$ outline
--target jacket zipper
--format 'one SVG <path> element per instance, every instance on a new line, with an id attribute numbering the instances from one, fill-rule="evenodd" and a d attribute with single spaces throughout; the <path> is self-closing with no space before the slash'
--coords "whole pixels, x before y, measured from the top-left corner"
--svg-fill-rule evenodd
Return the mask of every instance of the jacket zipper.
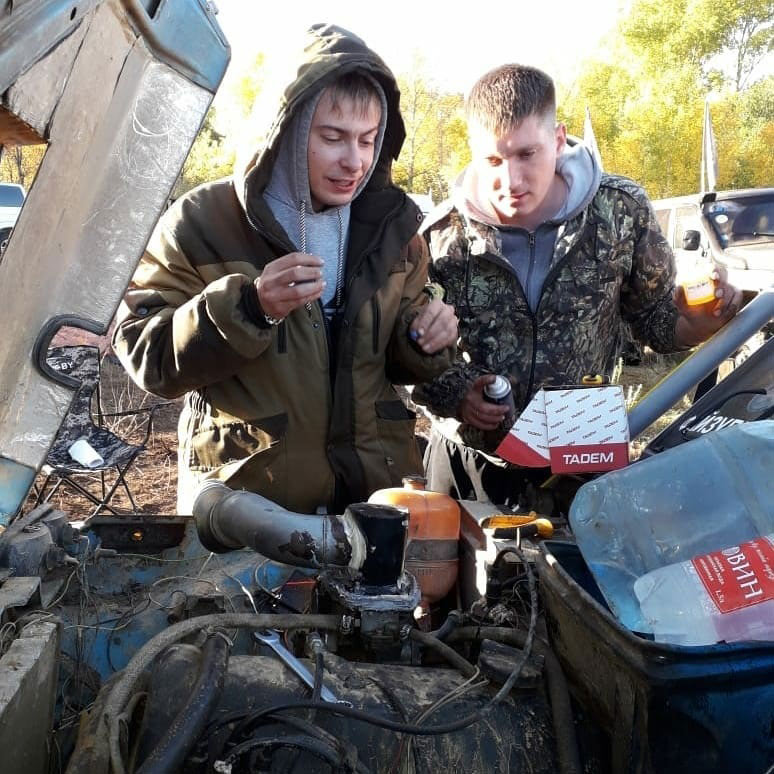
<path id="1" fill-rule="evenodd" d="M 534 266 L 536 238 L 535 232 L 530 232 L 528 236 L 529 252 L 529 261 L 526 288 L 522 290 L 531 319 L 532 331 L 532 345 L 530 373 L 528 385 L 522 407 L 522 411 L 525 409 L 529 402 L 534 384 L 534 379 L 536 362 L 537 336 L 537 312 L 547 280 L 545 280 L 541 289 L 540 296 L 534 313 L 529 303 L 528 296 Z"/>
<path id="2" fill-rule="evenodd" d="M 534 272 L 535 258 L 536 235 L 535 232 L 529 232 L 528 235 L 529 257 L 528 271 L 524 290 L 528 305 L 529 307 L 529 298 L 532 276 Z"/>
<path id="3" fill-rule="evenodd" d="M 373 338 L 372 342 L 374 355 L 378 354 L 379 348 L 381 313 L 380 305 L 376 295 L 372 296 L 373 324 Z"/>
<path id="4" fill-rule="evenodd" d="M 502 260 L 498 256 L 484 252 L 481 256 L 505 268 L 514 276 L 516 286 L 521 293 L 532 324 L 532 351 L 528 384 L 521 410 L 525 409 L 529 402 L 534 385 L 538 336 L 538 313 L 545 290 L 559 273 L 561 268 L 570 252 L 569 248 L 567 254 L 550 270 L 543 283 L 534 313 L 529 304 L 526 291 L 522 286 L 514 269 L 509 262 Z M 530 249 L 530 263 L 527 282 L 531 279 L 536 238 L 534 232 L 529 234 L 528 241 Z M 573 241 L 573 246 L 583 240 L 588 226 L 588 220 Z M 469 268 L 471 259 L 469 253 L 467 260 Z M 471 236 L 467 236 L 468 244 Z M 466 268 L 466 277 L 468 276 Z"/>
<path id="5" fill-rule="evenodd" d="M 528 404 L 534 385 L 537 343 L 538 339 L 537 331 L 538 325 L 538 314 L 539 310 L 545 290 L 559 273 L 563 265 L 566 261 L 571 249 L 582 241 L 585 237 L 586 232 L 588 228 L 588 219 L 565 254 L 562 258 L 548 273 L 543 283 L 534 314 L 530 308 L 530 315 L 532 322 L 532 353 L 528 388 L 525 394 L 525 399 L 522 406 L 523 411 Z M 534 235 L 531 235 L 530 246 L 534 246 Z M 530 254 L 532 258 L 532 248 Z M 528 302 L 527 306 L 529 310 Z"/>
<path id="6" fill-rule="evenodd" d="M 372 252 L 380 242 L 387 227 L 395 218 L 397 214 L 402 208 L 402 204 L 399 204 L 391 211 L 386 214 L 382 222 L 382 226 L 374 236 L 372 240 L 363 250 L 358 258 L 357 262 L 353 264 L 351 273 L 349 279 L 346 283 L 346 287 L 343 294 L 345 299 L 349 297 L 349 292 L 353 284 L 360 266 L 365 258 Z M 344 305 L 346 308 L 346 300 Z"/>

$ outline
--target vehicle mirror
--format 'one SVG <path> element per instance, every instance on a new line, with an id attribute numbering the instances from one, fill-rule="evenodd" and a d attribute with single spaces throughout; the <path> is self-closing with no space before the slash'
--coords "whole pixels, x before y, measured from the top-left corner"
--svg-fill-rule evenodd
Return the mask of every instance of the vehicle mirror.
<path id="1" fill-rule="evenodd" d="M 700 232 L 696 230 L 691 229 L 684 231 L 682 239 L 682 248 L 685 250 L 698 250 L 700 246 Z"/>

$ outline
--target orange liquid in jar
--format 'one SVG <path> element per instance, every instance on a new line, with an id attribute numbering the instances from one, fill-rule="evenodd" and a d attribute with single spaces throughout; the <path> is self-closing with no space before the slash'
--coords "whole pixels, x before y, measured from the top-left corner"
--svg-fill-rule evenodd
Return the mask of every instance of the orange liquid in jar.
<path id="1" fill-rule="evenodd" d="M 711 276 L 714 268 L 711 264 L 704 264 L 697 267 L 684 278 L 681 283 L 684 291 L 687 305 L 695 309 L 704 308 L 709 312 L 714 308 L 716 300 L 715 293 L 715 283 Z"/>

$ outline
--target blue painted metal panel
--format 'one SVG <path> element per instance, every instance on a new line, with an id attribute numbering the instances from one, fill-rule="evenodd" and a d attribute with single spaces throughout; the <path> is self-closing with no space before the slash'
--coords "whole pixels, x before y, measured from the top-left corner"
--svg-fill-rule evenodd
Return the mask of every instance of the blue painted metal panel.
<path id="1" fill-rule="evenodd" d="M 70 590 L 77 603 L 57 605 L 57 613 L 63 620 L 62 651 L 74 658 L 77 654 L 104 679 L 125 666 L 133 655 L 149 639 L 170 625 L 169 615 L 189 600 L 206 604 L 212 600 L 222 600 L 226 611 L 251 612 L 254 603 L 266 610 L 268 601 L 261 588 L 272 592 L 279 589 L 295 574 L 296 578 L 314 577 L 317 573 L 270 561 L 249 549 L 225 554 L 212 554 L 206 551 L 198 540 L 192 519 L 187 525 L 184 537 L 180 544 L 159 554 L 127 553 L 98 553 L 99 542 L 95 531 L 85 530 L 89 541 L 88 554 L 82 557 L 82 576 L 89 595 L 78 594 L 74 575 Z M 235 652 L 248 652 L 253 647 L 251 638 L 240 635 Z M 88 604 L 82 605 L 81 599 L 88 599 Z"/>
<path id="2" fill-rule="evenodd" d="M 36 474 L 35 470 L 0 455 L 0 526 L 6 526 L 11 516 L 13 516 L 27 495 Z"/>
<path id="3" fill-rule="evenodd" d="M 147 8 L 138 0 L 122 0 L 139 32 L 156 57 L 197 84 L 214 93 L 223 77 L 230 58 L 230 48 L 212 13 L 206 0 L 191 0 L 179 1 L 161 0 L 156 9 L 149 14 Z"/>

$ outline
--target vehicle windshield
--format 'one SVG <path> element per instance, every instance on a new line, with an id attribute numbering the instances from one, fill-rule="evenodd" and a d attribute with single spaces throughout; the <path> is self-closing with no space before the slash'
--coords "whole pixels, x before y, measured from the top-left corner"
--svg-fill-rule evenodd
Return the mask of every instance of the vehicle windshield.
<path id="1" fill-rule="evenodd" d="M 21 188 L 16 185 L 0 184 L 0 207 L 21 207 L 24 202 L 24 194 Z"/>
<path id="2" fill-rule="evenodd" d="M 726 199 L 706 203 L 703 208 L 706 216 L 713 228 L 722 247 L 753 243 L 774 241 L 774 192 L 768 192 L 764 194 Z"/>

